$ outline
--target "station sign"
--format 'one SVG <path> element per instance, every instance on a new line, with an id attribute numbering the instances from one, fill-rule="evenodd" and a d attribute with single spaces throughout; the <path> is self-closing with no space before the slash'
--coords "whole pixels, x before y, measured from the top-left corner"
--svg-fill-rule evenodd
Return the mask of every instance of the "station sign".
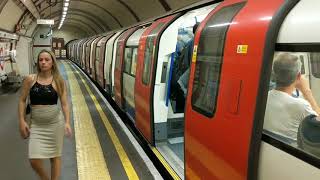
<path id="1" fill-rule="evenodd" d="M 37 19 L 37 24 L 50 25 L 54 25 L 54 20 L 52 19 Z"/>

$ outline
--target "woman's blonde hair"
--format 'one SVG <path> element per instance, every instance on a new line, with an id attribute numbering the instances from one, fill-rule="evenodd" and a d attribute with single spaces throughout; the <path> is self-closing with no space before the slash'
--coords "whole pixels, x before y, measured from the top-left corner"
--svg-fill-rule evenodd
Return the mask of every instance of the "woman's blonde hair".
<path id="1" fill-rule="evenodd" d="M 60 96 L 63 92 L 65 87 L 64 81 L 61 75 L 60 74 L 57 63 L 56 58 L 53 52 L 45 49 L 42 49 L 38 55 L 37 64 L 37 69 L 38 73 L 41 72 L 40 65 L 39 66 L 40 55 L 43 53 L 47 53 L 51 56 L 52 62 L 53 60 L 52 71 L 53 79 L 56 85 L 58 93 Z"/>

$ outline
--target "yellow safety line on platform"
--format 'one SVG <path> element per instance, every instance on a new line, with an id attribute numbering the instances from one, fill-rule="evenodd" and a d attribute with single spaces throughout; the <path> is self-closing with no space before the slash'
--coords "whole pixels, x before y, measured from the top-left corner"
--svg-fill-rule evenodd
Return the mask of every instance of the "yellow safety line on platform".
<path id="1" fill-rule="evenodd" d="M 106 128 L 115 147 L 128 177 L 128 179 L 135 179 L 133 180 L 139 179 L 139 178 L 127 155 L 118 138 L 108 119 L 103 111 L 101 106 L 94 95 L 93 94 L 86 81 L 81 77 L 81 80 L 85 86 L 90 96 L 93 101 L 100 116 Z M 78 71 L 76 72 L 80 74 Z"/>
<path id="2" fill-rule="evenodd" d="M 76 78 L 69 66 L 63 63 L 65 67 L 69 82 L 70 86 L 70 90 L 73 108 L 74 129 L 75 133 L 76 147 L 77 162 L 78 172 L 78 180 L 104 179 L 111 179 L 109 172 L 107 168 L 102 149 L 94 126 L 90 114 L 89 110 Z"/>
<path id="3" fill-rule="evenodd" d="M 181 179 L 177 174 L 167 162 L 158 150 L 154 147 L 149 147 L 151 148 L 153 152 L 157 157 L 160 161 L 170 174 L 173 178 L 175 180 L 179 180 Z"/>

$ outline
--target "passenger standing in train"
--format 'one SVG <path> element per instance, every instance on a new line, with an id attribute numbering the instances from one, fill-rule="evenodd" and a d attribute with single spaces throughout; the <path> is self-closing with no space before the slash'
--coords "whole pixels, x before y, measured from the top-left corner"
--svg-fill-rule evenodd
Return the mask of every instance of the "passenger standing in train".
<path id="1" fill-rule="evenodd" d="M 186 47 L 187 48 L 185 52 L 186 53 L 183 57 L 183 64 L 186 64 L 187 66 L 187 70 L 182 74 L 178 80 L 178 84 L 179 84 L 182 91 L 183 91 L 184 99 L 187 95 L 187 92 L 189 80 L 190 72 L 190 65 L 192 57 L 193 46 L 194 40 L 194 36 L 198 27 L 200 23 L 197 22 L 193 27 L 192 31 L 193 33 L 193 37 L 188 43 Z"/>
<path id="2" fill-rule="evenodd" d="M 264 128 L 276 134 L 288 139 L 288 143 L 292 143 L 296 144 L 297 138 L 297 134 L 299 126 L 302 120 L 309 115 L 316 115 L 320 114 L 320 109 L 315 100 L 305 78 L 301 74 L 301 62 L 298 57 L 289 53 L 283 53 L 278 55 L 274 61 L 273 66 L 273 73 L 275 80 L 276 84 L 276 88 L 268 92 L 268 96 L 264 124 Z M 302 92 L 304 99 L 302 98 L 293 97 L 292 94 L 295 89 L 297 89 Z"/>
<path id="3" fill-rule="evenodd" d="M 190 65 L 192 57 L 193 51 L 194 39 L 195 33 L 200 23 L 198 21 L 193 27 L 193 37 L 188 43 L 185 48 L 186 48 L 185 53 L 182 60 L 183 62 L 183 64 L 185 64 L 187 69 L 185 71 L 180 77 L 178 80 L 178 84 L 179 84 L 182 91 L 183 91 L 184 97 L 184 102 L 186 97 L 187 92 L 188 84 L 190 73 Z"/>
<path id="4" fill-rule="evenodd" d="M 29 142 L 29 158 L 32 167 L 42 180 L 57 180 L 60 175 L 62 150 L 64 133 L 68 136 L 71 136 L 71 132 L 69 110 L 66 85 L 58 70 L 56 59 L 54 55 L 51 51 L 43 50 L 38 54 L 37 65 L 37 74 L 27 76 L 23 83 L 21 96 L 19 100 L 19 123 L 21 136 L 24 138 L 30 137 Z M 27 123 L 25 117 L 26 100 L 29 94 L 31 109 L 31 123 L 30 128 Z M 50 158 L 51 166 L 51 177 L 50 179 L 43 167 L 42 160 Z M 64 114 L 64 118 L 62 113 L 58 105 L 58 98 L 60 99 L 62 110 Z"/>

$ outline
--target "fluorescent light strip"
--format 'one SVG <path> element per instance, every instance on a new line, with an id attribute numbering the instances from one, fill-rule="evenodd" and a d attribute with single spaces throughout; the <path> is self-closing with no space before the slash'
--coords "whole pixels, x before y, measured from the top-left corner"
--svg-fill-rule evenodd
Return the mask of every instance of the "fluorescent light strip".
<path id="1" fill-rule="evenodd" d="M 61 18 L 60 23 L 58 28 L 59 30 L 62 26 L 66 17 L 68 9 L 69 4 L 70 6 L 70 1 L 69 3 L 70 0 L 64 0 L 64 4 Z"/>

